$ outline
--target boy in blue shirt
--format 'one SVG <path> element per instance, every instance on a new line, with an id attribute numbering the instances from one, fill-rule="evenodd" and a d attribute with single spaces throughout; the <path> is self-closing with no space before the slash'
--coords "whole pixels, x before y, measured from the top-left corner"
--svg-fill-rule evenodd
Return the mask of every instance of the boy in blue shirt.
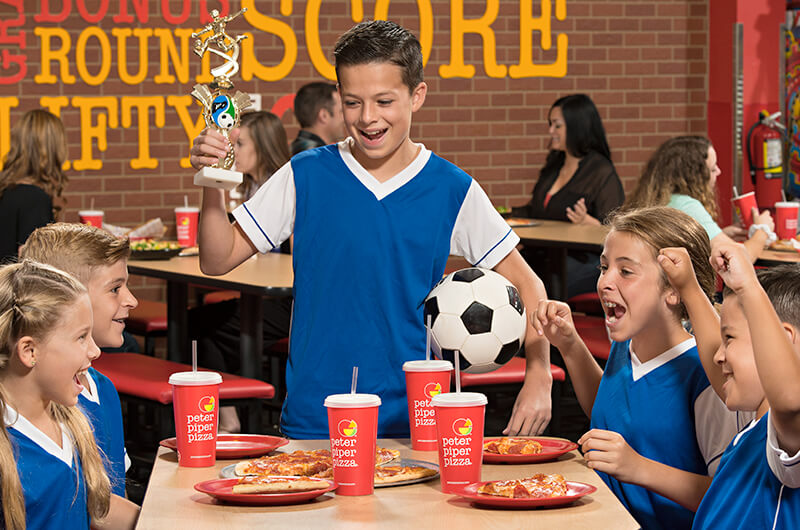
<path id="1" fill-rule="evenodd" d="M 469 175 L 409 138 L 412 115 L 423 105 L 428 86 L 423 82 L 421 46 L 416 38 L 405 29 L 387 20 L 360 23 L 340 37 L 334 52 L 345 126 L 350 137 L 338 144 L 302 152 L 276 172 L 254 197 L 234 211 L 235 223 L 229 224 L 222 190 L 204 188 L 199 237 L 201 269 L 208 274 L 225 274 L 257 252 L 268 252 L 294 233 L 294 301 L 286 395 L 281 422 L 282 431 L 294 438 L 327 438 L 327 418 L 323 403 L 325 396 L 348 391 L 352 366 L 359 366 L 359 391 L 382 396 L 378 435 L 384 437 L 408 437 L 408 419 L 402 363 L 425 356 L 425 335 L 421 302 L 443 274 L 448 254 L 462 255 L 476 266 L 493 268 L 517 286 L 528 308 L 546 298 L 543 285 L 515 249 L 519 239 L 494 209 L 482 189 Z M 548 343 L 529 328 L 525 345 L 527 360 L 526 377 L 505 432 L 509 434 L 539 434 L 550 420 L 550 380 Z M 222 136 L 206 129 L 193 143 L 191 162 L 196 169 L 216 163 L 230 148 Z"/>
<path id="2" fill-rule="evenodd" d="M 730 243 L 717 246 L 712 253 L 711 263 L 726 285 L 719 319 L 711 304 L 699 294 L 692 268 L 683 249 L 663 249 L 659 259 L 670 280 L 684 300 L 696 331 L 699 353 L 712 386 L 731 411 L 755 411 L 756 419 L 736 436 L 724 453 L 714 479 L 702 498 L 692 528 L 796 528 L 800 517 L 800 405 L 799 383 L 800 379 L 800 265 L 784 265 L 756 272 L 743 245 Z"/>
<path id="3" fill-rule="evenodd" d="M 93 314 L 92 337 L 99 348 L 118 347 L 123 343 L 122 333 L 125 327 L 125 319 L 138 302 L 127 287 L 127 260 L 130 254 L 128 239 L 119 239 L 100 229 L 83 224 L 56 223 L 39 228 L 33 232 L 20 250 L 20 257 L 30 259 L 53 266 L 74 276 L 86 286 L 91 302 Z M 130 463 L 124 444 L 124 434 L 120 400 L 114 385 L 106 376 L 91 367 L 81 381 L 83 388 L 77 402 L 93 427 L 96 441 L 104 456 L 104 463 L 111 482 L 112 492 L 120 496 L 125 497 L 125 475 Z"/>

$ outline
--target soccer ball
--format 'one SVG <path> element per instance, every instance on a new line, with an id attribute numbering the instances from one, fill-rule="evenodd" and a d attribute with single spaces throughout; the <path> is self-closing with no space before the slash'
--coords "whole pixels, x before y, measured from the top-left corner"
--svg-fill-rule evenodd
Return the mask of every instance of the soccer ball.
<path id="1" fill-rule="evenodd" d="M 454 362 L 454 351 L 460 351 L 460 370 L 471 373 L 483 373 L 497 369 L 513 358 L 520 350 L 524 342 L 526 327 L 526 312 L 518 291 L 505 277 L 491 270 L 474 267 L 460 270 L 447 275 L 431 290 L 424 302 L 425 323 L 431 317 L 431 347 L 436 357 Z"/>

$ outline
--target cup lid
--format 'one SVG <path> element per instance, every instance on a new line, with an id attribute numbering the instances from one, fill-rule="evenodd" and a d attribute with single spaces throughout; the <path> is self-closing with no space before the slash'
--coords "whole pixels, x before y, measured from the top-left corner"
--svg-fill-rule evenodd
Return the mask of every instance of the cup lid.
<path id="1" fill-rule="evenodd" d="M 363 394 L 357 393 L 355 394 L 338 394 L 327 396 L 324 401 L 324 406 L 328 407 L 351 408 L 358 408 L 381 405 L 381 400 L 379 396 L 372 394 Z"/>
<path id="2" fill-rule="evenodd" d="M 435 406 L 448 407 L 473 406 L 485 405 L 489 402 L 485 394 L 474 392 L 451 392 L 447 393 L 437 394 L 431 398 L 431 405 Z"/>
<path id="3" fill-rule="evenodd" d="M 414 360 L 405 362 L 402 367 L 403 371 L 416 372 L 441 371 L 446 371 L 453 370 L 453 365 L 450 361 L 442 360 Z"/>
<path id="4" fill-rule="evenodd" d="M 180 206 L 174 208 L 175 213 L 176 212 L 199 212 L 199 207 L 189 206 Z"/>
<path id="5" fill-rule="evenodd" d="M 779 201 L 774 204 L 775 209 L 776 208 L 796 208 L 800 207 L 800 203 L 796 202 L 786 201 Z"/>
<path id="6" fill-rule="evenodd" d="M 105 211 L 101 210 L 79 210 L 79 215 L 103 215 Z"/>
<path id="7" fill-rule="evenodd" d="M 215 384 L 222 384 L 222 378 L 219 373 L 206 371 L 198 371 L 196 372 L 190 371 L 180 372 L 171 374 L 168 384 L 184 386 L 197 386 Z"/>

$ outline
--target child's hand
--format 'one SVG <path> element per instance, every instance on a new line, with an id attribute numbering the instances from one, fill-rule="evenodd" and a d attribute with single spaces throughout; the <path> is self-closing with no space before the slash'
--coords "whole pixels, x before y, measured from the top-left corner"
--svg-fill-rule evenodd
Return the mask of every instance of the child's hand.
<path id="1" fill-rule="evenodd" d="M 774 231 L 775 228 L 774 221 L 769 210 L 765 210 L 758 212 L 757 208 L 753 208 L 753 224 L 765 225 L 769 227 L 770 231 Z"/>
<path id="2" fill-rule="evenodd" d="M 691 260 L 687 250 L 682 247 L 674 247 L 661 249 L 657 258 L 658 263 L 660 264 L 672 286 L 680 293 L 684 293 L 686 289 L 697 283 Z"/>
<path id="3" fill-rule="evenodd" d="M 636 473 L 644 458 L 631 448 L 622 436 L 616 432 L 598 429 L 592 429 L 581 437 L 578 441 L 588 466 L 593 469 L 611 475 L 624 482 L 637 482 Z"/>
<path id="4" fill-rule="evenodd" d="M 711 253 L 710 262 L 716 273 L 719 274 L 727 286 L 731 288 L 734 292 L 738 293 L 747 286 L 758 282 L 749 254 L 742 244 L 724 242 L 714 246 Z"/>
<path id="5" fill-rule="evenodd" d="M 194 140 L 190 155 L 190 163 L 194 168 L 199 170 L 206 166 L 211 166 L 223 160 L 238 138 L 239 134 L 238 128 L 231 131 L 230 135 L 230 141 L 215 129 L 206 128 Z"/>
<path id="6" fill-rule="evenodd" d="M 540 300 L 537 309 L 531 316 L 532 324 L 539 334 L 545 336 L 552 345 L 560 349 L 565 345 L 577 338 L 577 335 L 572 318 L 570 309 L 568 305 L 562 302 L 551 300 Z"/>
<path id="7" fill-rule="evenodd" d="M 737 242 L 744 242 L 747 238 L 748 232 L 742 227 L 738 225 L 730 225 L 722 229 L 725 234 L 733 240 Z"/>

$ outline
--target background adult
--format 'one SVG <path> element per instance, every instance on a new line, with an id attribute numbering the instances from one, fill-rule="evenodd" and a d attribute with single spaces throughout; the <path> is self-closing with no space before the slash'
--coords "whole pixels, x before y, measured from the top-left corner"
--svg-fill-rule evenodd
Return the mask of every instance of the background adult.
<path id="1" fill-rule="evenodd" d="M 240 123 L 240 133 L 235 146 L 237 170 L 244 174 L 242 183 L 236 188 L 245 200 L 249 199 L 262 184 L 279 168 L 289 160 L 290 155 L 286 133 L 280 119 L 273 113 L 266 111 L 257 111 L 243 114 Z"/>
<path id="2" fill-rule="evenodd" d="M 291 145 L 291 154 L 294 155 L 305 150 L 330 144 L 342 140 L 345 136 L 341 99 L 335 84 L 324 82 L 312 82 L 301 87 L 296 94 L 294 104 L 294 114 L 300 125 L 301 129 Z"/>
<path id="3" fill-rule="evenodd" d="M 625 210 L 650 206 L 666 205 L 683 211 L 691 216 L 704 227 L 713 245 L 734 238 L 744 242 L 752 261 L 756 260 L 774 229 L 774 222 L 768 210 L 754 212 L 754 229 L 751 238 L 743 238 L 744 230 L 734 225 L 721 229 L 717 223 L 719 212 L 716 197 L 716 181 L 721 172 L 717 164 L 717 155 L 710 140 L 704 137 L 687 135 L 669 139 L 656 150 L 647 163 L 637 186 L 624 205 Z"/>
<path id="4" fill-rule="evenodd" d="M 67 146 L 65 130 L 60 119 L 46 110 L 36 109 L 25 113 L 10 131 L 10 147 L 0 174 L 0 256 L 0 262 L 7 262 L 16 259 L 19 246 L 23 244 L 33 230 L 54 221 L 58 216 L 63 206 L 62 193 L 68 179 L 63 170 L 63 165 L 67 157 Z"/>
<path id="5" fill-rule="evenodd" d="M 624 198 L 623 187 L 614 167 L 601 118 L 592 100 L 583 93 L 561 97 L 551 105 L 548 117 L 550 140 L 548 155 L 533 190 L 531 199 L 526 205 L 512 209 L 513 216 L 556 220 L 599 225 L 604 221 L 609 212 L 622 205 Z M 599 253 L 570 251 L 567 258 L 568 293 L 560 293 L 560 280 L 555 273 L 544 270 L 546 255 L 543 250 L 528 248 L 523 253 L 529 263 L 545 281 L 550 297 L 563 299 L 582 293 L 595 291 L 598 274 Z"/>

